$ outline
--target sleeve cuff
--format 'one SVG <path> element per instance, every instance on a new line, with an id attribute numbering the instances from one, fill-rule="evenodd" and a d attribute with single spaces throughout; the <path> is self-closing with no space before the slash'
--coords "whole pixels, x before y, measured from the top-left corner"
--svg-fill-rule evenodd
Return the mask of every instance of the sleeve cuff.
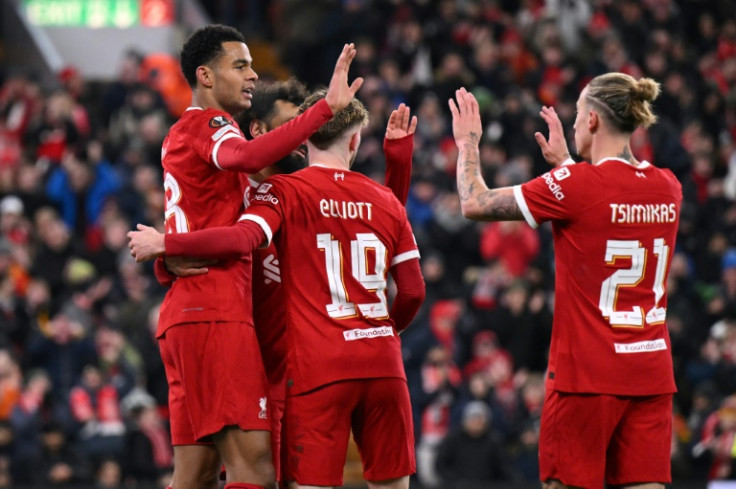
<path id="1" fill-rule="evenodd" d="M 532 215 L 527 204 L 522 192 L 521 185 L 517 185 L 513 187 L 513 193 L 517 203 L 521 211 L 523 216 L 531 228 L 537 228 L 539 224 L 536 221 Z"/>
<path id="2" fill-rule="evenodd" d="M 319 113 L 321 115 L 327 120 L 331 120 L 334 114 L 324 98 L 314 105 L 314 106 Z"/>
<path id="3" fill-rule="evenodd" d="M 405 261 L 416 258 L 416 259 L 420 259 L 420 254 L 418 250 L 412 250 L 407 252 L 394 256 L 391 262 L 391 266 L 394 266 Z"/>
<path id="4" fill-rule="evenodd" d="M 261 217 L 257 215 L 251 214 L 243 214 L 238 221 L 248 220 L 253 222 L 257 224 L 263 231 L 266 237 L 266 241 L 258 247 L 261 249 L 268 247 L 271 244 L 273 236 L 273 232 L 271 228 L 268 224 L 266 220 Z"/>

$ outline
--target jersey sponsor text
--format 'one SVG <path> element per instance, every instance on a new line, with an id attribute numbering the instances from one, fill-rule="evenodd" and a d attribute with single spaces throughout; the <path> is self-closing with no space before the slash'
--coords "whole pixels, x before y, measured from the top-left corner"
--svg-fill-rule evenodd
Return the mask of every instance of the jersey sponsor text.
<path id="1" fill-rule="evenodd" d="M 350 341 L 368 339 L 377 337 L 394 336 L 393 329 L 389 326 L 384 326 L 382 327 L 364 329 L 355 329 L 342 332 L 346 341 Z"/>
<path id="2" fill-rule="evenodd" d="M 614 343 L 616 353 L 638 353 L 665 350 L 667 349 L 666 341 L 663 339 L 657 339 L 657 340 L 632 343 L 624 344 L 626 343 Z"/>
<path id="3" fill-rule="evenodd" d="M 542 176 L 547 185 L 549 189 L 558 201 L 564 200 L 565 196 L 563 192 L 562 193 L 562 188 L 553 178 L 550 172 L 543 174 Z M 562 178 L 569 176 L 569 169 L 568 171 L 568 175 L 566 175 Z"/>

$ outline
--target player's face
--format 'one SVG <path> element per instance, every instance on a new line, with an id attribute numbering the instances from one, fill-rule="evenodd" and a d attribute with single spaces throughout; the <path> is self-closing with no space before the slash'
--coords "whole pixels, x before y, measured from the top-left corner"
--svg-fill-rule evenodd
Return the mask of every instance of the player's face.
<path id="1" fill-rule="evenodd" d="M 270 126 L 274 129 L 280 126 L 296 117 L 298 110 L 298 106 L 290 102 L 282 100 L 276 100 L 273 111 L 273 116 L 270 122 Z"/>
<path id="2" fill-rule="evenodd" d="M 217 58 L 212 66 L 214 75 L 213 92 L 215 99 L 221 108 L 232 115 L 237 114 L 251 107 L 252 94 L 258 76 L 252 67 L 252 59 L 248 47 L 243 43 L 232 41 L 221 44 L 225 52 Z"/>
<path id="3" fill-rule="evenodd" d="M 592 136 L 589 130 L 588 124 L 589 114 L 589 110 L 585 101 L 588 91 L 588 87 L 586 86 L 581 93 L 576 104 L 576 117 L 574 125 L 575 137 L 575 142 L 576 152 L 585 159 L 590 159 L 591 140 Z"/>

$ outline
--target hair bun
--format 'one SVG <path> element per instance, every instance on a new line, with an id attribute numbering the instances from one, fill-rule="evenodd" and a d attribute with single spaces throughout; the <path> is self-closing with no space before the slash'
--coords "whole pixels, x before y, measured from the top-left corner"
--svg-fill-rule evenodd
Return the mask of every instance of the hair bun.
<path id="1" fill-rule="evenodd" d="M 643 101 L 652 101 L 656 99 L 660 92 L 660 84 L 650 78 L 640 78 L 633 87 L 633 97 Z"/>

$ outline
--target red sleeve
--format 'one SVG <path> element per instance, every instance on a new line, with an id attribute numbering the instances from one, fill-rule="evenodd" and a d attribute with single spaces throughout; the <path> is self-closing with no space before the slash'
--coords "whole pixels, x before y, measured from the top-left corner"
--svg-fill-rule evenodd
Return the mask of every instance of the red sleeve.
<path id="1" fill-rule="evenodd" d="M 154 265 L 154 273 L 157 280 L 159 284 L 165 287 L 171 287 L 174 281 L 177 277 L 168 271 L 165 266 L 164 260 L 161 256 L 155 260 Z"/>
<path id="2" fill-rule="evenodd" d="M 401 332 L 407 327 L 416 314 L 424 300 L 425 296 L 425 284 L 422 275 L 418 259 L 412 259 L 398 263 L 393 266 L 390 271 L 398 290 L 390 311 L 390 316 L 393 320 L 397 331 Z"/>
<path id="3" fill-rule="evenodd" d="M 266 240 L 266 234 L 260 226 L 251 220 L 242 220 L 233 226 L 217 227 L 184 233 L 170 233 L 165 235 L 165 247 L 167 255 L 176 256 L 196 256 L 201 258 L 222 259 L 236 259 L 251 252 Z"/>
<path id="4" fill-rule="evenodd" d="M 413 133 L 402 138 L 396 139 L 384 139 L 384 143 L 383 147 L 386 161 L 386 181 L 385 185 L 391 189 L 402 205 L 406 204 L 410 185 L 412 165 L 413 147 L 414 140 Z"/>
<path id="5" fill-rule="evenodd" d="M 535 228 L 543 222 L 551 220 L 566 220 L 578 214 L 595 200 L 597 190 L 596 186 L 591 186 L 588 176 L 592 166 L 586 163 L 576 163 L 578 164 L 561 166 L 514 188 L 514 195 L 525 219 L 530 226 Z"/>
<path id="6" fill-rule="evenodd" d="M 326 122 L 332 118 L 333 114 L 327 102 L 323 99 L 297 117 L 260 137 L 250 140 L 246 140 L 240 137 L 232 137 L 223 141 L 213 158 L 219 169 L 255 173 L 286 156 L 301 144 Z"/>

